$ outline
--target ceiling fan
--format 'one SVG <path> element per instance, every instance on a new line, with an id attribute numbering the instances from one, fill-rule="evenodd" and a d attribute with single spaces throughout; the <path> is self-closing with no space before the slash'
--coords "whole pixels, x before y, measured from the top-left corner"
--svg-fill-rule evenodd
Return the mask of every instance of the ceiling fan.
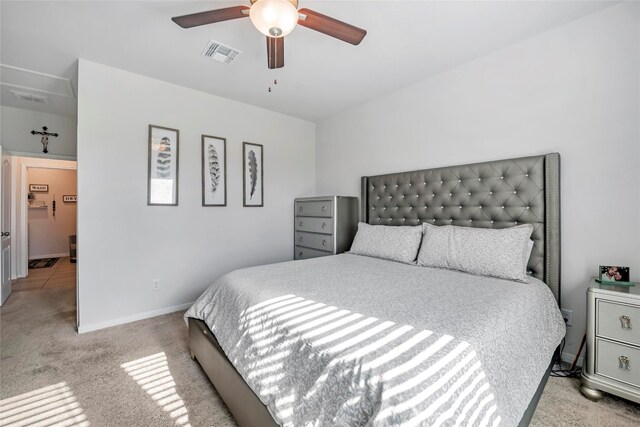
<path id="1" fill-rule="evenodd" d="M 298 0 L 250 0 L 251 6 L 237 6 L 196 13 L 172 18 L 173 22 L 184 28 L 190 28 L 235 19 L 249 17 L 254 25 L 259 31 L 267 36 L 267 46 L 268 68 L 272 69 L 284 67 L 284 37 L 292 31 L 298 24 L 357 46 L 367 34 L 366 30 L 354 26 L 306 8 L 298 9 Z"/>

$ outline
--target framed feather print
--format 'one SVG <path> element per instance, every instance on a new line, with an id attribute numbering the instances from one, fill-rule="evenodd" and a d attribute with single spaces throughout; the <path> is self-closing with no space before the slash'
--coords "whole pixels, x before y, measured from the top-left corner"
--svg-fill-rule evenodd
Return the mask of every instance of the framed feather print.
<path id="1" fill-rule="evenodd" d="M 226 206 L 227 202 L 226 192 L 227 188 L 226 169 L 226 139 L 213 136 L 202 135 L 201 140 L 201 151 L 202 155 L 201 159 L 202 165 L 202 206 Z"/>
<path id="2" fill-rule="evenodd" d="M 157 126 L 149 125 L 149 145 L 148 168 L 148 194 L 147 205 L 152 206 L 178 206 L 178 200 L 179 131 L 179 130 Z"/>
<path id="3" fill-rule="evenodd" d="M 244 142 L 243 147 L 243 207 L 263 207 L 263 176 L 263 145 Z"/>

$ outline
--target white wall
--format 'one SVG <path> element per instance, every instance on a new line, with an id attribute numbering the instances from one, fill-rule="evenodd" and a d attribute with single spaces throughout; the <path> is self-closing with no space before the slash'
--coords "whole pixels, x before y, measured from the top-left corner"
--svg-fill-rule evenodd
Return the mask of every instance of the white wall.
<path id="1" fill-rule="evenodd" d="M 168 311 L 194 301 L 205 288 L 221 275 L 236 268 L 293 259 L 293 198 L 312 194 L 315 188 L 315 125 L 305 121 L 94 63 L 80 59 L 79 65 L 78 134 L 78 228 L 79 322 L 80 332 Z M 147 207 L 148 124 L 180 129 L 179 207 Z M 200 134 L 214 135 L 227 138 L 228 207 L 201 207 Z M 242 208 L 242 141 L 264 144 L 264 208 Z M 152 279 L 160 279 L 160 290 L 152 292 Z"/>
<path id="2" fill-rule="evenodd" d="M 6 151 L 18 155 L 32 153 L 42 157 L 64 159 L 74 159 L 76 155 L 76 118 L 5 106 L 0 106 L 0 143 Z M 47 126 L 50 132 L 58 133 L 59 137 L 50 137 L 48 147 L 49 155 L 42 153 L 41 137 L 37 135 L 30 135 L 31 130 L 41 131 L 43 126 Z"/>
<path id="3" fill-rule="evenodd" d="M 574 311 L 574 325 L 568 332 L 568 353 L 575 352 L 585 330 L 585 295 L 588 277 L 595 275 L 598 264 L 629 265 L 635 280 L 640 279 L 640 65 L 640 3 L 626 2 L 552 30 L 320 122 L 317 128 L 317 191 L 321 194 L 358 195 L 360 176 L 556 152 L 561 152 L 562 187 L 562 305 Z"/>
<path id="4" fill-rule="evenodd" d="M 34 192 L 37 201 L 45 202 L 47 208 L 28 207 L 28 259 L 63 256 L 69 256 L 69 235 L 76 235 L 76 203 L 63 202 L 63 195 L 77 195 L 77 187 L 76 170 L 53 169 L 47 168 L 28 168 L 28 182 L 35 184 L 48 184 L 48 192 Z M 55 216 L 53 210 L 53 203 L 54 199 L 56 203 Z"/>

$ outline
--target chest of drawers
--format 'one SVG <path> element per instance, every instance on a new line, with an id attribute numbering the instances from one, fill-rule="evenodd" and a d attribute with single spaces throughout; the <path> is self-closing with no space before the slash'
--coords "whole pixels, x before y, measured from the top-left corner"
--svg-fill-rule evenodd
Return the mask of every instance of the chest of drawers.
<path id="1" fill-rule="evenodd" d="M 587 357 L 583 367 L 581 391 L 585 397 L 595 401 L 599 400 L 603 391 L 640 403 L 640 285 L 630 287 L 603 285 L 593 280 L 587 294 Z"/>
<path id="2" fill-rule="evenodd" d="M 294 259 L 304 259 L 341 253 L 349 249 L 357 230 L 358 216 L 358 201 L 357 197 L 328 196 L 321 197 L 297 198 L 294 203 Z"/>

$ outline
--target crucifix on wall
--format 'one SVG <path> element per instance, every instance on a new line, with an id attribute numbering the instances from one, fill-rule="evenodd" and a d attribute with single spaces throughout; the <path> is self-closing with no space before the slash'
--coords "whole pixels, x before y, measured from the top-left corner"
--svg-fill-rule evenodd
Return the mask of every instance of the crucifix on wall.
<path id="1" fill-rule="evenodd" d="M 58 137 L 58 133 L 55 133 L 47 132 L 48 128 L 49 127 L 43 126 L 42 131 L 38 131 L 32 130 L 31 133 L 33 135 L 42 135 L 41 142 L 43 146 L 43 153 L 48 153 L 48 138 L 49 136 Z"/>

